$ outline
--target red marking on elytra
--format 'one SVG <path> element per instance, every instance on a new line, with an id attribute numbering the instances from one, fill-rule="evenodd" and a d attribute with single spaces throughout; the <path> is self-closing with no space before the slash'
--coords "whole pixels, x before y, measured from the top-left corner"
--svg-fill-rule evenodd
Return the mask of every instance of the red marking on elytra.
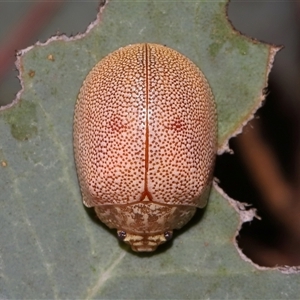
<path id="1" fill-rule="evenodd" d="M 175 119 L 170 121 L 165 127 L 168 129 L 170 129 L 178 132 L 182 132 L 184 129 L 185 131 L 186 125 L 183 119 L 178 117 L 176 118 Z"/>
<path id="2" fill-rule="evenodd" d="M 125 124 L 123 119 L 119 116 L 114 116 L 110 119 L 109 124 L 109 128 L 110 128 L 112 132 L 119 133 L 126 131 L 127 127 L 128 129 L 128 124 L 129 123 Z"/>

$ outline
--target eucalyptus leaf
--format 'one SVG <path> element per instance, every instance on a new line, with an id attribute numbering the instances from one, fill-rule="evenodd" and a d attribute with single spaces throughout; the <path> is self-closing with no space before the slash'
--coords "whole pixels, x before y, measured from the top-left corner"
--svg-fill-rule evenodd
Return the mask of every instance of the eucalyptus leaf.
<path id="1" fill-rule="evenodd" d="M 23 88 L 12 105 L 0 109 L 0 182 L 1 188 L 0 209 L 0 298 L 4 299 L 131 298 L 141 299 L 160 298 L 176 299 L 180 298 L 191 299 L 208 298 L 212 299 L 279 298 L 284 299 L 299 298 L 300 277 L 292 274 L 284 274 L 276 269 L 259 268 L 240 255 L 235 245 L 235 238 L 242 219 L 235 204 L 213 188 L 207 209 L 200 211 L 191 223 L 175 234 L 175 240 L 162 246 L 153 254 L 135 254 L 125 245 L 117 241 L 115 233 L 97 220 L 93 211 L 83 207 L 74 164 L 72 141 L 72 127 L 74 107 L 81 84 L 88 72 L 99 60 L 112 51 L 128 44 L 147 42 L 164 44 L 184 54 L 199 66 L 208 79 L 216 99 L 218 111 L 219 139 L 220 153 L 224 150 L 229 137 L 237 133 L 260 105 L 270 66 L 276 51 L 274 47 L 251 40 L 235 32 L 226 18 L 226 1 L 123 1 L 111 0 L 103 9 L 86 33 L 70 39 L 64 36 L 51 38 L 46 44 L 37 44 L 21 52 L 17 62 Z"/>

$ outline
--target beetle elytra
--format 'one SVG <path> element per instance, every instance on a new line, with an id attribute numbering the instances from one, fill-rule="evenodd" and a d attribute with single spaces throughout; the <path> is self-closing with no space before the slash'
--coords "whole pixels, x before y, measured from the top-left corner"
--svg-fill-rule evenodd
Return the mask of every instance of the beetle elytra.
<path id="1" fill-rule="evenodd" d="M 162 45 L 146 43 L 130 45 L 113 52 L 97 63 L 87 76 L 80 90 L 75 109 L 73 136 L 75 159 L 84 204 L 89 207 L 94 207 L 98 217 L 110 228 L 116 228 L 119 238 L 129 244 L 134 251 L 154 251 L 158 246 L 171 238 L 173 230 L 181 228 L 191 219 L 197 208 L 204 208 L 211 185 L 216 152 L 217 136 L 217 123 L 215 102 L 211 89 L 203 73 L 187 58 L 176 51 Z"/>

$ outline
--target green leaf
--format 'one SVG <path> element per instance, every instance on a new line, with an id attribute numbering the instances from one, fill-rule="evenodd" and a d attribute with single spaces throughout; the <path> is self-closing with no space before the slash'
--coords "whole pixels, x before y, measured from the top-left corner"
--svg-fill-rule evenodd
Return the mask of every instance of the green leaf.
<path id="1" fill-rule="evenodd" d="M 241 255 L 235 245 L 235 234 L 247 214 L 232 200 L 213 189 L 208 206 L 201 219 L 201 213 L 188 225 L 177 233 L 173 242 L 164 245 L 154 254 L 133 254 L 127 246 L 117 241 L 115 232 L 109 230 L 95 218 L 94 212 L 83 207 L 74 165 L 72 142 L 72 124 L 75 101 L 83 80 L 91 68 L 108 53 L 122 46 L 139 42 L 152 42 L 164 44 L 181 52 L 195 62 L 208 78 L 216 98 L 218 111 L 220 153 L 225 149 L 228 138 L 239 131 L 260 104 L 271 62 L 277 49 L 265 44 L 252 41 L 234 31 L 225 18 L 226 1 L 213 2 L 201 1 L 117 1 L 111 0 L 87 34 L 70 39 L 63 37 L 53 38 L 45 44 L 38 44 L 22 52 L 18 59 L 18 65 L 23 88 L 14 104 L 0 110 L 0 183 L 1 187 L 0 206 L 1 225 L 0 238 L 0 297 L 6 299 L 121 298 L 235 298 L 299 298 L 300 279 L 294 275 L 286 275 L 277 270 L 260 268 L 252 264 Z M 250 210 L 248 220 L 254 216 Z M 294 272 L 287 268 L 286 272 Z"/>

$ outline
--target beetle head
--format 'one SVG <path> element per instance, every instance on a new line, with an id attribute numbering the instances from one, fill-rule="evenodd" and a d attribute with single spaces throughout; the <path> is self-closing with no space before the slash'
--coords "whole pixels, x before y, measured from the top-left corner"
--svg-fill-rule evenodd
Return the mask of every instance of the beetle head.
<path id="1" fill-rule="evenodd" d="M 171 239 L 173 234 L 173 231 L 167 231 L 163 233 L 149 234 L 142 235 L 129 233 L 121 230 L 117 230 L 118 237 L 119 239 L 130 245 L 133 251 L 138 252 L 151 252 L 155 250 L 160 245 Z"/>

